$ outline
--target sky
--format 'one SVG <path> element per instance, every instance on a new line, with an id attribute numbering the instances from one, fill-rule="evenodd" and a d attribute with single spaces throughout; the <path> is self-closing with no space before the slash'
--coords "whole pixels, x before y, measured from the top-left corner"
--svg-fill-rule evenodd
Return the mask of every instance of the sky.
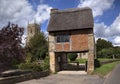
<path id="1" fill-rule="evenodd" d="M 0 0 L 0 29 L 4 26 L 8 24 L 8 20 L 9 21 L 13 23 L 17 24 L 20 26 L 25 28 L 25 33 L 22 40 L 25 44 L 25 38 L 27 34 L 26 30 L 27 28 L 28 23 L 32 23 L 35 22 L 39 24 L 41 24 L 41 31 L 47 33 L 47 27 L 49 22 L 50 16 L 50 9 L 55 8 L 62 10 L 70 8 L 76 8 L 89 7 L 92 9 L 94 20 L 94 29 L 95 39 L 101 38 L 109 41 L 113 43 L 114 46 L 120 46 L 120 0 Z"/>

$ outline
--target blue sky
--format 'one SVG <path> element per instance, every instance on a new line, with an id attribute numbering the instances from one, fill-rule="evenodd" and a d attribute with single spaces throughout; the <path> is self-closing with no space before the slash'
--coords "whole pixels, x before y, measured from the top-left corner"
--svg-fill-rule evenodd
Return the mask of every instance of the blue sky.
<path id="1" fill-rule="evenodd" d="M 98 38 L 102 38 L 110 41 L 116 46 L 120 46 L 120 0 L 0 0 L 0 28 L 1 28 L 5 25 L 6 25 L 8 21 L 19 24 L 19 25 L 24 27 L 26 30 L 28 22 L 29 20 L 29 23 L 33 23 L 34 21 L 34 19 L 37 23 L 41 23 L 41 30 L 45 32 L 46 32 L 47 27 L 50 17 L 50 9 L 55 8 L 57 8 L 61 10 L 71 8 L 79 8 L 88 6 L 89 7 L 93 10 L 94 22 L 94 30 L 96 41 Z M 24 37 L 26 37 L 26 32 L 25 30 L 25 34 Z M 23 40 L 24 42 L 26 41 L 24 40 Z"/>

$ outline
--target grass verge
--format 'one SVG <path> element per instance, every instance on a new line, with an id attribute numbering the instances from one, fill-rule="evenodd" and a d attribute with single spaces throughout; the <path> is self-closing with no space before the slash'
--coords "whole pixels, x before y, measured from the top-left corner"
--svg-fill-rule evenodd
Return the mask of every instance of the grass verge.
<path id="1" fill-rule="evenodd" d="M 114 59 L 108 58 L 98 58 L 98 59 L 100 62 L 112 60 Z"/>
<path id="2" fill-rule="evenodd" d="M 115 62 L 106 64 L 105 64 L 100 67 L 95 69 L 94 74 L 96 74 L 102 77 L 104 77 L 106 75 L 115 68 L 116 65 L 120 63 L 120 61 Z"/>

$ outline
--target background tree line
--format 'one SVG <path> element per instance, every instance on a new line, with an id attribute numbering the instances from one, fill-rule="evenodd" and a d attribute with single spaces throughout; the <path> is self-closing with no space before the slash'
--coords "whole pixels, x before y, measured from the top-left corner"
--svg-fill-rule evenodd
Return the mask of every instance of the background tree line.
<path id="1" fill-rule="evenodd" d="M 97 57 L 100 58 L 120 58 L 120 47 L 116 46 L 116 47 L 112 45 L 112 43 L 103 39 L 99 38 L 97 41 L 96 45 L 96 49 Z"/>

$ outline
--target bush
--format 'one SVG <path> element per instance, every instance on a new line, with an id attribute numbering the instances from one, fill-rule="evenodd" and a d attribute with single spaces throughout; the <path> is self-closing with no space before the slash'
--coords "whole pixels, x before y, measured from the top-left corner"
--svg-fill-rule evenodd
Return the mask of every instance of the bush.
<path id="1" fill-rule="evenodd" d="M 19 65 L 19 69 L 25 70 L 36 71 L 44 71 L 49 70 L 49 57 L 47 56 L 43 62 L 39 64 L 37 63 L 39 62 L 30 62 L 22 63 Z"/>
<path id="2" fill-rule="evenodd" d="M 42 66 L 41 68 L 40 64 L 34 63 L 22 63 L 19 65 L 19 69 L 25 70 L 36 71 L 42 71 Z"/>
<path id="3" fill-rule="evenodd" d="M 100 61 L 98 59 L 94 59 L 94 67 L 96 68 L 101 66 Z"/>
<path id="4" fill-rule="evenodd" d="M 33 71 L 38 71 L 36 72 L 43 71 L 41 66 L 39 65 L 41 64 L 34 64 L 32 70 Z"/>
<path id="5" fill-rule="evenodd" d="M 32 58 L 32 54 L 30 53 L 26 53 L 26 57 L 25 62 L 27 63 L 31 63 L 33 61 Z"/>
<path id="6" fill-rule="evenodd" d="M 77 53 L 68 53 L 68 57 L 70 60 L 71 61 L 75 61 L 75 60 L 77 57 Z"/>
<path id="7" fill-rule="evenodd" d="M 26 70 L 30 70 L 31 69 L 30 64 L 26 63 L 21 63 L 18 67 L 19 69 Z"/>
<path id="8" fill-rule="evenodd" d="M 20 64 L 20 61 L 16 60 L 18 59 L 13 58 L 11 64 L 12 64 L 11 67 L 13 69 L 17 69 L 19 64 Z"/>
<path id="9" fill-rule="evenodd" d="M 42 64 L 42 70 L 44 71 L 49 70 L 49 57 L 47 56 Z"/>

